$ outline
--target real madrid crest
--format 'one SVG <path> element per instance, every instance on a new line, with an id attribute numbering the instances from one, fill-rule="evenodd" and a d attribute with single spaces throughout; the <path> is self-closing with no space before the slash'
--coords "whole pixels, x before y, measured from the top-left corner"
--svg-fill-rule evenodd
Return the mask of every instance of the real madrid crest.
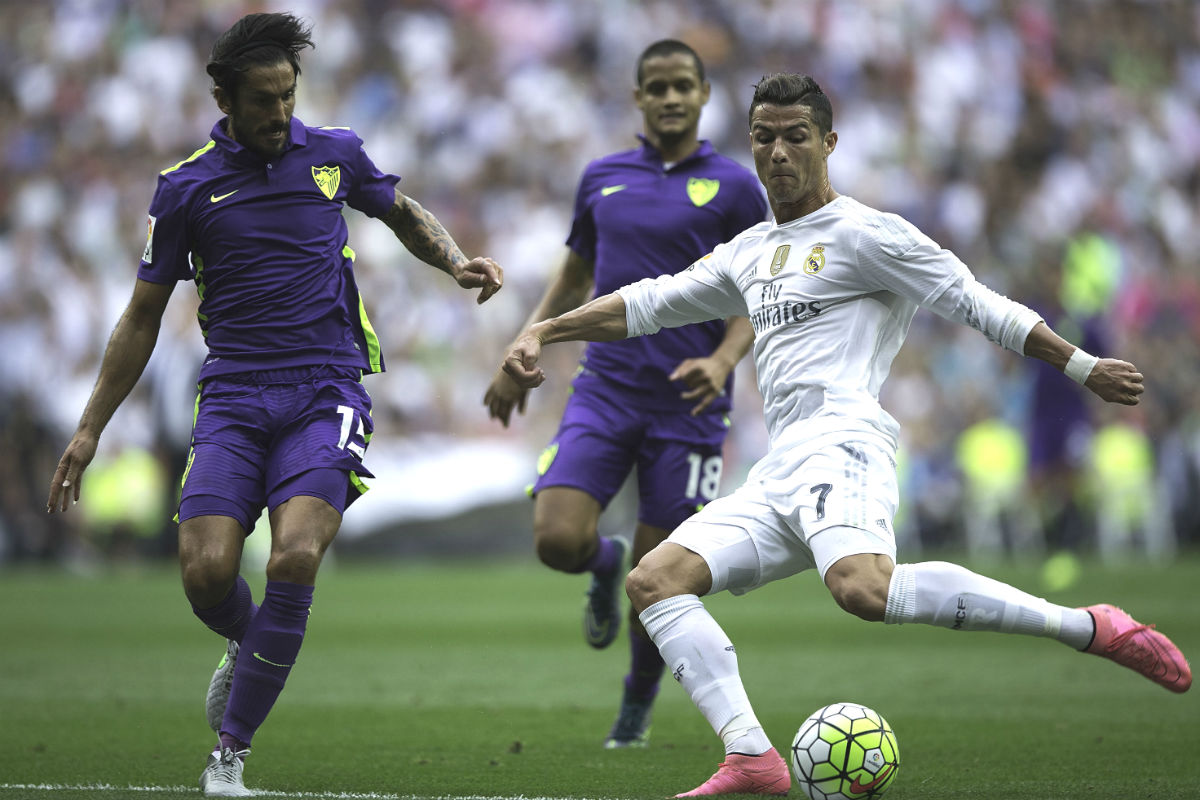
<path id="1" fill-rule="evenodd" d="M 814 246 L 806 258 L 804 268 L 804 272 L 811 275 L 820 272 L 825 264 L 824 244 L 819 244 Z"/>

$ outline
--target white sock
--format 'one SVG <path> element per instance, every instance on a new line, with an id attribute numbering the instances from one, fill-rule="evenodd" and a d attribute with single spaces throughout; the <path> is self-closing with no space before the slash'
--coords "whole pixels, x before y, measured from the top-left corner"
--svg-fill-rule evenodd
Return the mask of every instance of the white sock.
<path id="1" fill-rule="evenodd" d="M 1094 624 L 1088 611 L 1056 605 L 995 580 L 977 574 L 955 564 L 937 561 L 896 565 L 891 580 L 884 618 L 884 623 L 899 624 L 915 622 L 962 630 L 978 630 L 1021 634 L 1053 638 L 1081 651 L 1090 644 L 1094 631 Z"/>
<path id="2" fill-rule="evenodd" d="M 727 636 L 694 594 L 671 597 L 647 608 L 638 616 L 647 633 L 658 647 L 667 668 L 688 693 L 693 702 L 724 742 L 725 752 L 758 755 L 771 750 L 771 745 L 753 711 L 740 678 L 735 650 Z"/>

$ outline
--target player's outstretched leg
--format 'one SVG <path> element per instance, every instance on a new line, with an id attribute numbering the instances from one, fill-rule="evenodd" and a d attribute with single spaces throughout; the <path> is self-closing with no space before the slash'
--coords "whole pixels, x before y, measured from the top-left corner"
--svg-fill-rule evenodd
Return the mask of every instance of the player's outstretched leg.
<path id="1" fill-rule="evenodd" d="M 247 749 L 236 751 L 230 748 L 218 748 L 211 753 L 206 766 L 199 779 L 200 786 L 207 797 L 246 797 L 253 796 L 254 792 L 245 787 L 243 781 L 244 760 L 251 752 Z"/>
<path id="2" fill-rule="evenodd" d="M 238 642 L 231 639 L 227 641 L 227 649 L 212 676 L 206 695 L 206 714 L 209 727 L 218 734 L 228 701 L 239 650 Z"/>
<path id="3" fill-rule="evenodd" d="M 691 791 L 675 795 L 675 798 L 709 796 L 731 794 L 760 794 L 781 796 L 787 794 L 790 787 L 790 774 L 786 763 L 773 747 L 765 753 L 755 756 L 728 754 L 716 773 L 701 785 Z"/>
<path id="4" fill-rule="evenodd" d="M 1107 658 L 1140 673 L 1149 679 L 1174 692 L 1185 693 L 1191 686 L 1191 672 L 1188 663 L 1179 649 L 1169 638 L 1155 630 L 1154 626 L 1139 623 L 1121 609 L 1107 604 L 1099 604 L 1085 608 L 1095 622 L 1095 636 L 1085 651 Z"/>
<path id="5" fill-rule="evenodd" d="M 1191 685 L 1191 671 L 1184 656 L 1168 638 L 1147 625 L 1140 624 L 1123 611 L 1107 604 L 1082 608 L 1070 608 L 1054 604 L 946 561 L 895 565 L 888 586 L 883 622 L 899 624 L 915 622 L 962 630 L 982 630 L 1054 638 L 1078 650 L 1105 656 L 1176 692 L 1185 692 Z"/>
<path id="6" fill-rule="evenodd" d="M 592 570 L 592 580 L 586 596 L 583 617 L 583 628 L 586 641 L 595 649 L 607 648 L 615 639 L 620 627 L 622 589 L 626 572 L 626 561 L 629 547 L 624 540 L 616 537 L 601 537 L 597 555 L 592 558 L 601 562 L 602 566 Z"/>

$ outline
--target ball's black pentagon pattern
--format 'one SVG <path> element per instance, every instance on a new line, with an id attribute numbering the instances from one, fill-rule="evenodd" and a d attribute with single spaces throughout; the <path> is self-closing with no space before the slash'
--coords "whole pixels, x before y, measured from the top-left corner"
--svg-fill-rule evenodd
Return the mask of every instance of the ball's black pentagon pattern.
<path id="1" fill-rule="evenodd" d="M 866 800 L 879 797 L 893 781 L 899 766 L 898 749 L 894 734 L 886 721 L 877 712 L 859 704 L 842 702 L 832 704 L 817 710 L 801 725 L 793 741 L 791 752 L 792 769 L 801 789 L 810 800 Z"/>

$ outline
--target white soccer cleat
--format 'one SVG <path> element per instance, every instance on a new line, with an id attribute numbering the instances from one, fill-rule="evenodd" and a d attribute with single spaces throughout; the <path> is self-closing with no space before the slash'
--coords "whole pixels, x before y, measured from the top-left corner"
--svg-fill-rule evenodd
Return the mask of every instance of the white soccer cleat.
<path id="1" fill-rule="evenodd" d="M 228 641 L 226 654 L 222 658 L 212 676 L 206 695 L 206 713 L 209 726 L 215 733 L 219 733 L 225 710 L 228 701 L 239 649 L 238 643 L 232 639 Z"/>
<path id="2" fill-rule="evenodd" d="M 244 759 L 251 753 L 249 749 L 235 751 L 229 748 L 215 750 L 209 755 L 207 765 L 200 777 L 200 786 L 206 797 L 252 797 L 254 792 L 246 788 L 243 782 Z"/>

